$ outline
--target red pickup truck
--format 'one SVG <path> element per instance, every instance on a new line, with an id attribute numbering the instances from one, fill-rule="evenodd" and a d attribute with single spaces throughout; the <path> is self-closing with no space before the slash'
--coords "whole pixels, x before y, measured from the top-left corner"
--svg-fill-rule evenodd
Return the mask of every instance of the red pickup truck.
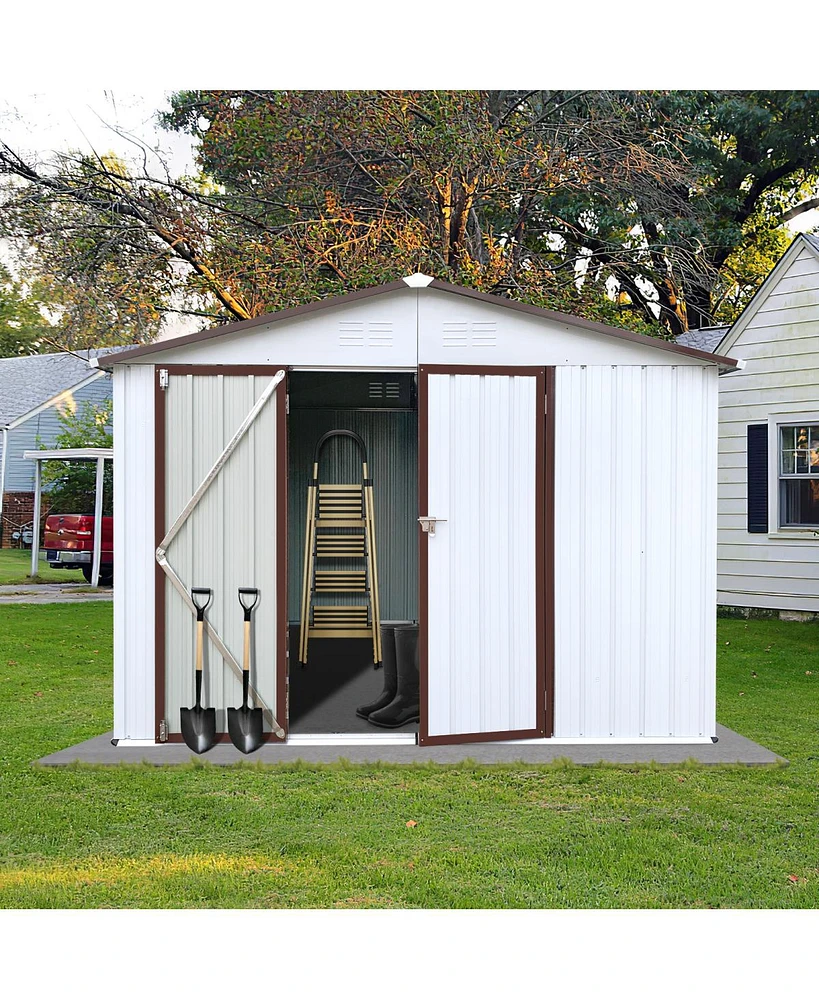
<path id="1" fill-rule="evenodd" d="M 44 546 L 46 560 L 52 568 L 81 569 L 86 581 L 90 582 L 92 575 L 93 544 L 95 519 L 93 515 L 77 514 L 48 515 L 45 523 Z M 104 516 L 102 520 L 102 546 L 99 584 L 110 586 L 113 581 L 113 517 Z"/>

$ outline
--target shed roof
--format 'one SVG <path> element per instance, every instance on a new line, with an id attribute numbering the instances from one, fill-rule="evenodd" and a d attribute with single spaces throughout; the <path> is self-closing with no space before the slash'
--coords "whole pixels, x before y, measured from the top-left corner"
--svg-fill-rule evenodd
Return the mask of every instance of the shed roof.
<path id="1" fill-rule="evenodd" d="M 426 287 L 479 300 L 488 304 L 507 308 L 545 319 L 670 352 L 701 358 L 728 368 L 736 368 L 736 362 L 730 358 L 718 356 L 706 351 L 578 317 L 556 312 L 526 303 L 448 283 L 422 275 L 415 275 L 396 281 L 326 298 L 254 318 L 205 329 L 190 335 L 124 350 L 111 362 L 122 363 L 165 351 L 303 316 L 316 311 L 346 304 L 362 299 L 411 287 Z"/>

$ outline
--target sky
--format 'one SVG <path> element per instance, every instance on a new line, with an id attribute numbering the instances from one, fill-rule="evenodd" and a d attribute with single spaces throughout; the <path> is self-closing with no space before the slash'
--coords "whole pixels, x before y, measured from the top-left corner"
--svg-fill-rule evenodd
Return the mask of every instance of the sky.
<path id="1" fill-rule="evenodd" d="M 47 159 L 52 153 L 76 149 L 100 153 L 113 152 L 130 161 L 142 162 L 143 147 L 160 148 L 174 175 L 192 172 L 193 166 L 192 144 L 188 137 L 160 129 L 156 122 L 157 112 L 167 107 L 171 90 L 145 89 L 138 93 L 127 89 L 79 89 L 75 91 L 53 88 L 41 92 L 21 90 L 16 92 L 6 86 L 0 98 L 0 138 L 14 150 L 41 161 Z M 150 156 L 149 165 L 159 167 L 158 161 Z"/>
<path id="2" fill-rule="evenodd" d="M 139 93 L 127 88 L 89 88 L 72 91 L 53 88 L 46 92 L 21 90 L 17 93 L 6 87 L 0 100 L 0 139 L 25 158 L 40 163 L 48 160 L 54 153 L 76 150 L 101 154 L 113 152 L 124 160 L 141 165 L 146 155 L 149 172 L 153 171 L 162 176 L 164 170 L 162 160 L 167 163 L 170 173 L 176 177 L 194 171 L 192 142 L 188 137 L 161 129 L 156 122 L 157 112 L 167 107 L 171 90 L 144 90 Z M 203 326 L 202 319 L 170 313 L 163 322 L 159 340 L 191 333 Z M 0 258 L 13 272 L 14 259 L 8 248 L 0 244 Z M 162 161 L 151 153 L 154 148 L 161 152 Z"/>

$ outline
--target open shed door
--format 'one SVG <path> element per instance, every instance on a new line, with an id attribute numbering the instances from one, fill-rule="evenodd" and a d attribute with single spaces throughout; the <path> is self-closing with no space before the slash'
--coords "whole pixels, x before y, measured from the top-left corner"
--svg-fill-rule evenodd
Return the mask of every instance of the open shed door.
<path id="1" fill-rule="evenodd" d="M 542 737 L 546 735 L 545 606 L 545 368 L 465 368 L 445 366 L 419 367 L 419 399 L 420 613 L 421 712 L 419 743 L 423 745 Z"/>
<path id="2" fill-rule="evenodd" d="M 202 705 L 216 708 L 217 733 L 227 734 L 226 709 L 242 702 L 243 615 L 237 597 L 238 587 L 258 587 L 261 596 L 254 615 L 250 681 L 252 702 L 264 709 L 265 731 L 274 740 L 286 736 L 287 617 L 286 612 L 286 379 L 282 366 L 175 366 L 157 367 L 156 406 L 157 464 L 157 605 L 156 692 L 157 728 L 169 741 L 180 741 L 180 707 L 193 704 L 195 624 L 189 597 L 190 587 L 211 587 L 214 597 L 207 613 Z"/>

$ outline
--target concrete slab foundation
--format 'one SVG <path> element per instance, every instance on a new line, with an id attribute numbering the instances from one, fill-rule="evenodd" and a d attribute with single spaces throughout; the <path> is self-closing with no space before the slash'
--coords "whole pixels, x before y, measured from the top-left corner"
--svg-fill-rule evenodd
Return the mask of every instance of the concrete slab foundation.
<path id="1" fill-rule="evenodd" d="M 355 763 L 425 763 L 456 764 L 468 760 L 483 764 L 546 764 L 560 759 L 587 766 L 599 763 L 622 764 L 653 763 L 671 765 L 692 761 L 707 765 L 785 765 L 787 760 L 733 731 L 718 725 L 718 742 L 706 744 L 618 744 L 478 743 L 449 746 L 420 747 L 406 744 L 365 746 L 358 745 L 326 746 L 267 744 L 251 756 L 245 757 L 229 743 L 217 745 L 199 758 L 183 744 L 166 744 L 144 747 L 112 746 L 110 732 L 39 759 L 39 765 L 58 766 L 79 763 L 110 765 L 145 763 L 161 766 L 185 764 L 195 760 L 217 765 L 228 765 L 242 762 L 272 764 L 302 762 L 311 763 L 329 763 L 344 760 Z"/>

